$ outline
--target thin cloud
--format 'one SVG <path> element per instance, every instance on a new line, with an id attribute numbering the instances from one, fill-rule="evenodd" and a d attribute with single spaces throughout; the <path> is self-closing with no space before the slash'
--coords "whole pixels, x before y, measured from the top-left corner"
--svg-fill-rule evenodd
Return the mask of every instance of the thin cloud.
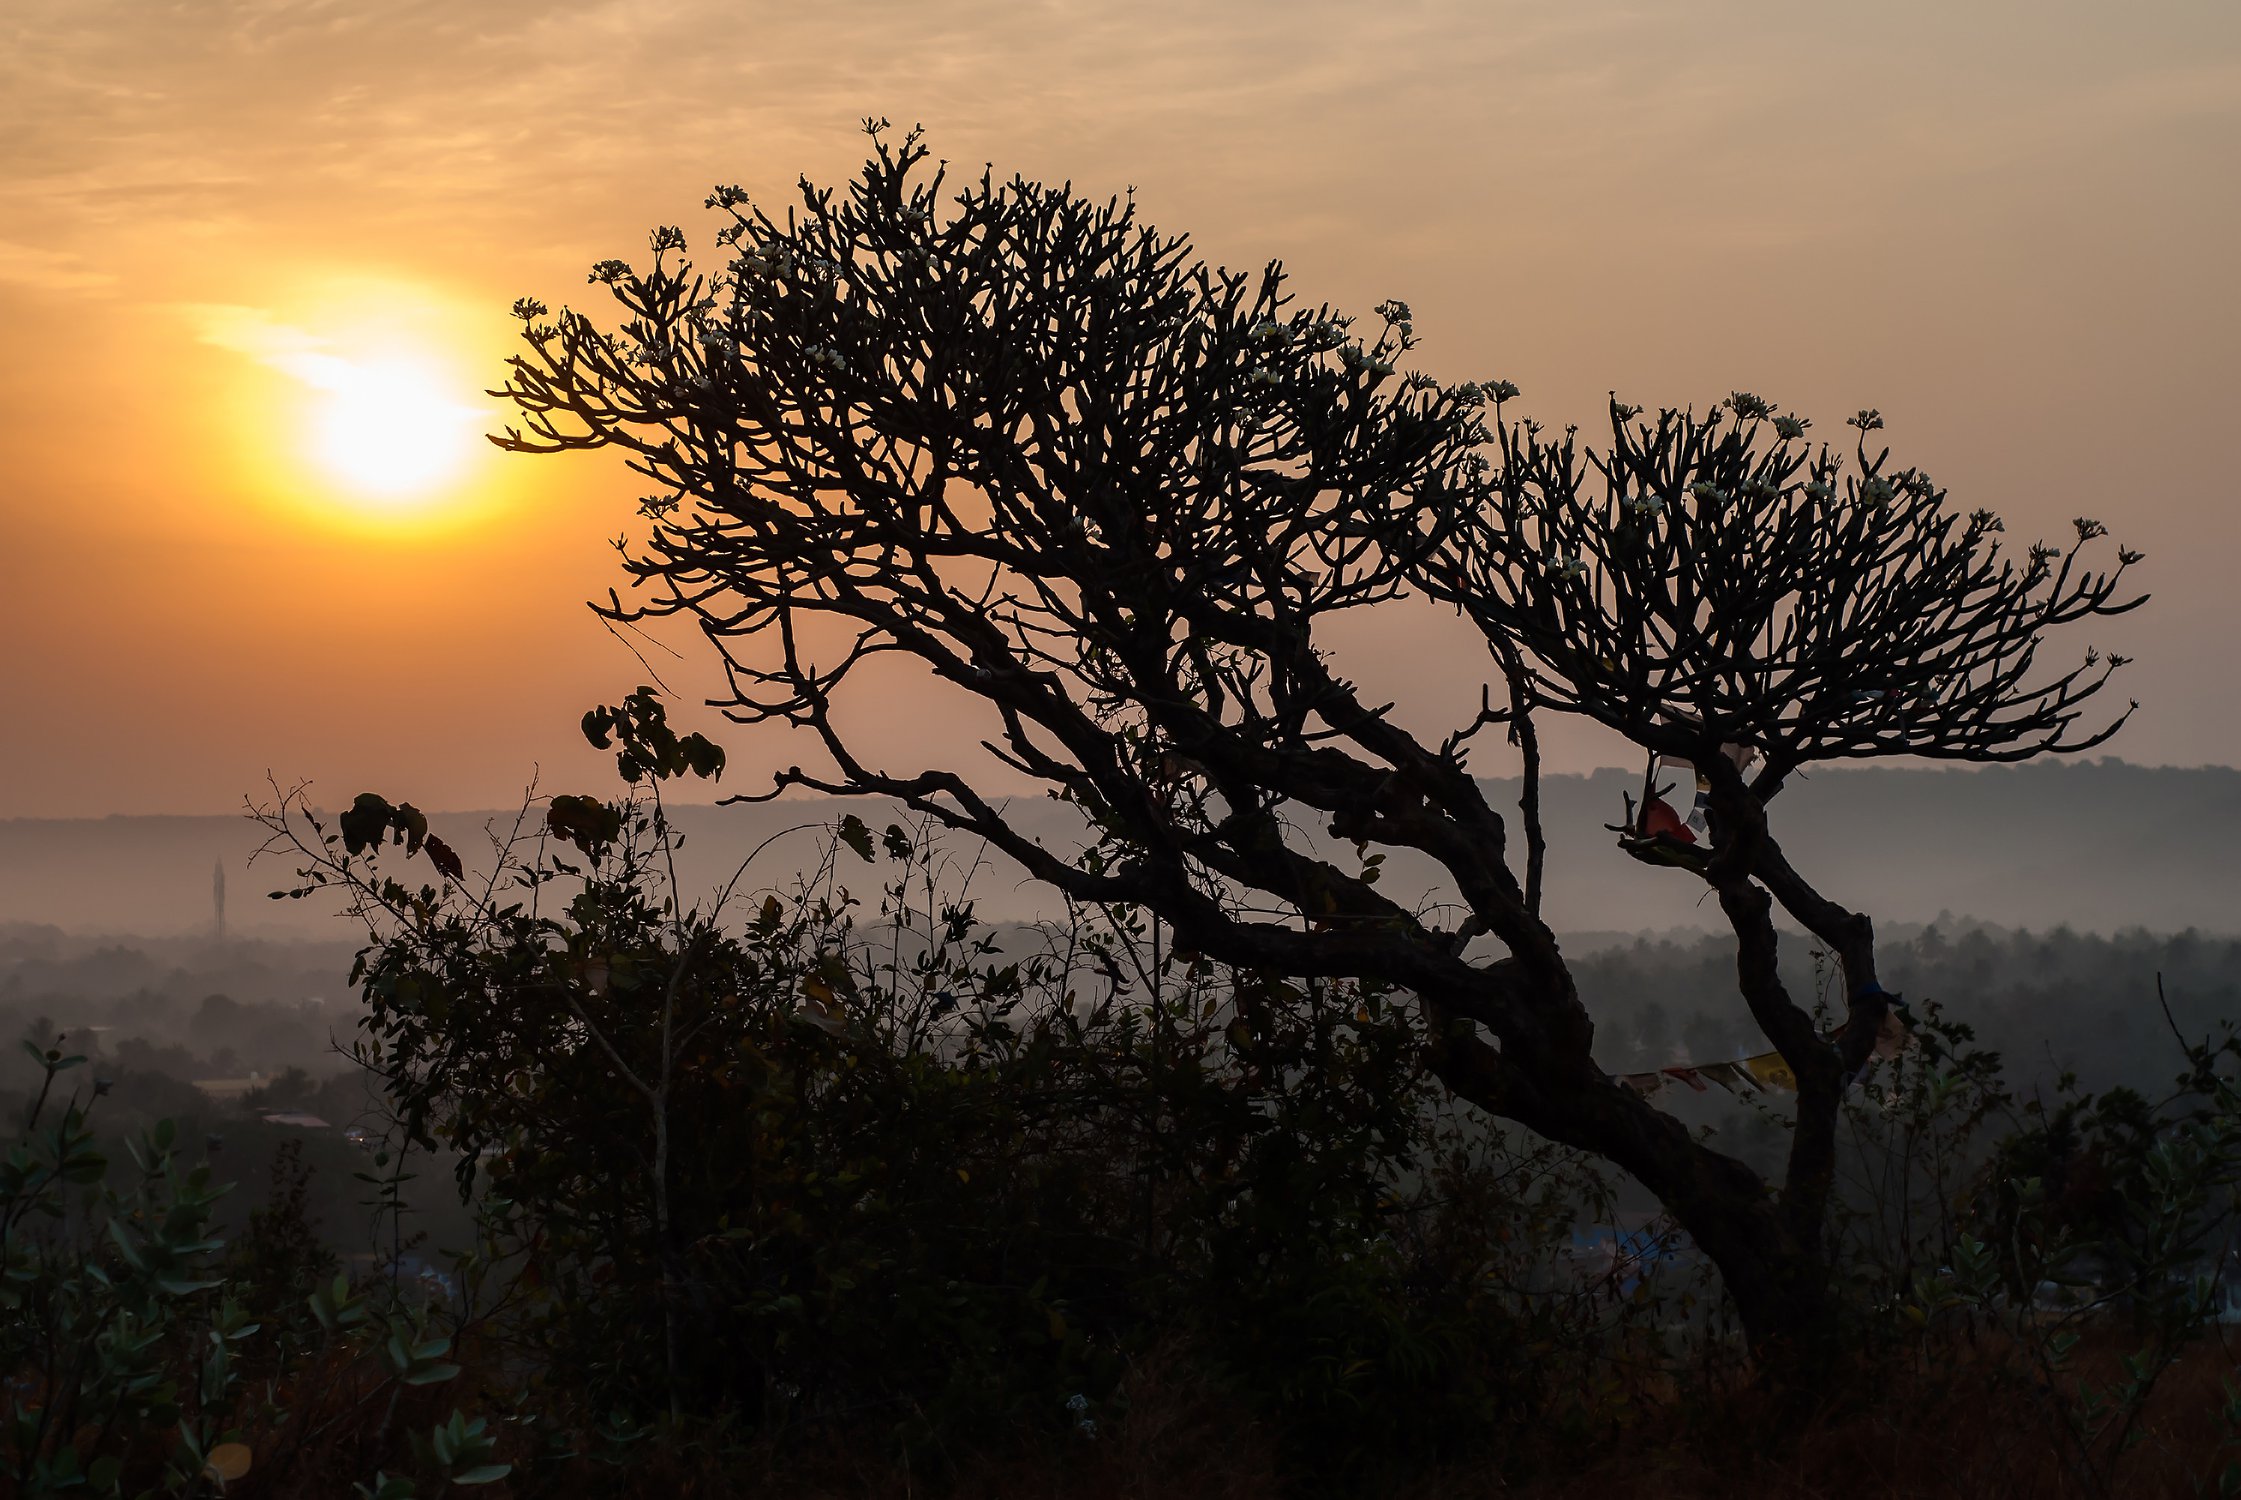
<path id="1" fill-rule="evenodd" d="M 406 409 L 415 420 L 447 427 L 482 423 L 490 413 L 444 394 L 440 383 L 431 383 L 417 367 L 392 360 L 362 361 L 337 352 L 330 341 L 278 319 L 269 310 L 238 304 L 190 303 L 177 305 L 204 344 L 246 357 L 346 404 L 373 402 L 390 409 Z"/>
<path id="2" fill-rule="evenodd" d="M 236 304 L 189 303 L 178 305 L 201 343 L 241 355 L 292 376 L 317 390 L 338 391 L 349 386 L 354 366 L 332 351 L 327 342 L 301 329 L 279 321 L 268 310 Z"/>
<path id="3" fill-rule="evenodd" d="M 114 274 L 94 268 L 78 255 L 0 240 L 0 283 L 51 292 L 74 293 L 96 292 L 114 285 L 118 278 Z"/>

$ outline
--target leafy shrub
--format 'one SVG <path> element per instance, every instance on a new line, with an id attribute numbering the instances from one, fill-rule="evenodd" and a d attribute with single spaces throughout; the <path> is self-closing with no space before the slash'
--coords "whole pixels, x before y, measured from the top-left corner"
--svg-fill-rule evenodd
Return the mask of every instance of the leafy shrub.
<path id="1" fill-rule="evenodd" d="M 1377 1429 L 1429 1456 L 1472 1441 L 1539 1402 L 1529 1357 L 1578 1333 L 1558 1326 L 1577 1309 L 1515 1273 L 1520 1261 L 1553 1259 L 1581 1211 L 1579 1168 L 1552 1148 L 1522 1155 L 1428 1106 L 1412 1013 L 1367 986 L 1251 975 L 1175 949 L 1160 925 L 1131 910 L 1082 910 L 1056 928 L 999 930 L 977 918 L 963 868 L 919 829 L 843 820 L 818 865 L 783 890 L 686 906 L 669 877 L 674 838 L 651 766 L 684 761 L 657 743 L 638 759 L 645 786 L 617 803 L 558 797 L 499 846 L 494 874 L 471 883 L 444 848 L 430 881 L 409 885 L 375 861 L 439 845 L 414 814 L 372 797 L 347 833 L 287 804 L 271 820 L 306 859 L 300 890 L 343 889 L 373 933 L 356 969 L 369 1005 L 358 1049 L 421 1144 L 457 1151 L 462 1195 L 485 1195 L 492 1238 L 480 1253 L 506 1288 L 506 1326 L 535 1369 L 536 1397 L 577 1432 L 681 1416 L 722 1417 L 763 1435 L 877 1425 L 901 1453 L 928 1453 L 999 1432 L 1079 1430 L 1069 1398 L 1102 1404 L 1144 1351 L 1183 1337 L 1235 1392 L 1314 1451 Z M 642 704 L 620 720 L 657 739 L 666 729 Z M 858 866 L 880 873 L 868 902 L 848 882 Z M 1447 1205 L 1466 1200 L 1472 1228 L 1457 1233 Z"/>
<path id="2" fill-rule="evenodd" d="M 452 1380 L 451 1339 L 426 1306 L 406 1305 L 338 1276 L 301 1301 L 323 1259 L 301 1233 L 301 1174 L 283 1178 L 279 1198 L 232 1261 L 211 1227 L 212 1207 L 229 1188 L 214 1183 L 208 1163 L 186 1164 L 175 1125 L 164 1120 L 126 1142 L 132 1168 L 120 1185 L 91 1128 L 100 1085 L 52 1107 L 57 1083 L 85 1060 L 27 1042 L 44 1077 L 21 1138 L 0 1163 L 0 1374 L 0 1472 L 18 1495 L 214 1495 L 255 1466 L 283 1472 L 329 1462 L 344 1435 L 378 1452 L 396 1436 L 402 1395 Z M 438 1484 L 483 1484 L 509 1473 L 486 1442 L 448 1440 L 424 1454 L 417 1471 Z M 419 1492 L 410 1478 L 376 1483 L 387 1500 L 402 1500 Z"/>

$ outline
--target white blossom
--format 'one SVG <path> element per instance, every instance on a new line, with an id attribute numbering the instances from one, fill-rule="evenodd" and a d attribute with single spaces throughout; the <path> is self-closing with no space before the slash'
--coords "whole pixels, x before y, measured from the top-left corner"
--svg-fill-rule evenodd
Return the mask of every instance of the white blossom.
<path id="1" fill-rule="evenodd" d="M 1576 553 L 1559 556 L 1552 553 L 1547 560 L 1548 572 L 1566 582 L 1575 581 L 1585 576 L 1588 569 Z"/>

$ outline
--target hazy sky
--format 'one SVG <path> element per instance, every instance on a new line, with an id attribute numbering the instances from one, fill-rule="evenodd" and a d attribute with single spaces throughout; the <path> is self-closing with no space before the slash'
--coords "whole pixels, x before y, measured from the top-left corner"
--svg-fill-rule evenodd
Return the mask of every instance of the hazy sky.
<path id="1" fill-rule="evenodd" d="M 587 264 L 640 251 L 652 224 L 699 226 L 713 181 L 775 199 L 797 175 L 841 177 L 861 158 L 860 116 L 924 122 L 938 154 L 1113 192 L 1133 185 L 1148 216 L 1231 264 L 1285 258 L 1303 294 L 1364 310 L 1386 295 L 1411 301 L 1434 374 L 1513 379 L 1544 419 L 1587 418 L 1609 388 L 1652 406 L 1755 390 L 1820 420 L 1880 406 L 1896 450 L 2027 539 L 2094 515 L 2148 555 L 2149 610 L 2093 639 L 2141 658 L 2119 683 L 2145 704 L 2115 750 L 2146 763 L 2234 763 L 2241 734 L 2241 515 L 2227 442 L 2241 379 L 2241 4 L 2202 3 L 1544 4 L 1488 0 L 763 4 L 716 0 L 487 6 L 459 0 L 7 0 L 0 10 L 0 260 L 0 815 L 228 810 L 271 769 L 340 800 L 368 785 L 434 807 L 505 803 L 539 762 L 549 785 L 595 774 L 572 723 L 644 675 L 580 604 L 607 586 L 636 487 L 604 463 L 477 457 L 440 483 L 386 501 L 357 492 L 321 455 L 353 450 L 364 473 L 420 456 L 350 449 L 364 435 L 321 426 L 339 391 L 399 388 L 415 419 L 469 436 L 478 387 L 497 382 L 516 295 L 588 304 Z M 1429 628 L 1385 692 L 1422 713 L 1477 689 L 1465 641 Z M 801 749 L 732 734 L 740 779 Z M 1558 757 L 1573 766 L 1621 759 L 1611 745 L 1567 734 Z M 913 683 L 893 696 L 916 745 L 931 736 Z"/>

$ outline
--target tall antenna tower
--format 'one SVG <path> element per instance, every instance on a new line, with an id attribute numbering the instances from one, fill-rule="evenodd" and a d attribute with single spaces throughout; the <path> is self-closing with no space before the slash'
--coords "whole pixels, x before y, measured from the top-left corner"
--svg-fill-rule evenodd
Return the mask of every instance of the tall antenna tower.
<path id="1" fill-rule="evenodd" d="M 221 942 L 226 938 L 226 885 L 222 859 L 214 861 L 212 890 L 214 909 L 214 936 Z"/>

